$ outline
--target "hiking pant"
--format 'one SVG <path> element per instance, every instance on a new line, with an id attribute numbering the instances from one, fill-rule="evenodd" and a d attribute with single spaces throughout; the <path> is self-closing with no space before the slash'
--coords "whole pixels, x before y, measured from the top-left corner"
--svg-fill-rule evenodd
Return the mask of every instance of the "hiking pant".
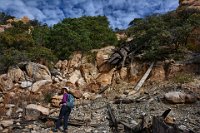
<path id="1" fill-rule="evenodd" d="M 66 130 L 67 130 L 68 123 L 68 119 L 71 112 L 71 108 L 67 107 L 69 106 L 63 105 L 62 105 L 59 116 L 59 118 L 56 123 L 56 129 L 57 129 L 61 126 L 61 122 L 62 118 L 64 118 L 64 122 L 63 129 Z"/>

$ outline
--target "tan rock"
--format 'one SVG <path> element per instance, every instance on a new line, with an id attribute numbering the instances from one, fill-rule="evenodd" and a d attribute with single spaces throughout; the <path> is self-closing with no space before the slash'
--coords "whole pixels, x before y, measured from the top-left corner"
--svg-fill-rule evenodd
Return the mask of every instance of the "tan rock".
<path id="1" fill-rule="evenodd" d="M 49 108 L 44 107 L 40 105 L 32 104 L 30 104 L 26 106 L 26 112 L 28 109 L 32 110 L 36 110 L 40 112 L 45 115 L 49 115 Z"/>
<path id="2" fill-rule="evenodd" d="M 122 67 L 119 72 L 120 77 L 123 81 L 124 80 L 127 78 L 128 74 L 128 68 L 126 67 Z"/>
<path id="3" fill-rule="evenodd" d="M 103 86 L 105 86 L 111 84 L 113 76 L 115 69 L 114 67 L 110 72 L 107 73 L 103 73 L 98 76 L 96 80 L 97 82 Z"/>
<path id="4" fill-rule="evenodd" d="M 85 85 L 86 83 L 83 77 L 82 77 L 80 78 L 79 78 L 75 84 L 77 85 L 75 86 L 81 87 Z"/>
<path id="5" fill-rule="evenodd" d="M 106 47 L 105 47 L 101 49 L 99 49 L 96 56 L 96 60 L 97 66 L 100 72 L 107 71 L 111 70 L 111 66 L 108 64 L 106 64 L 106 62 L 109 58 L 113 52 L 113 50 L 116 48 L 113 46 L 108 46 Z"/>
<path id="6" fill-rule="evenodd" d="M 94 93 L 98 93 L 100 90 L 101 85 L 97 83 L 91 83 L 87 85 L 84 89 L 84 91 Z"/>
<path id="7" fill-rule="evenodd" d="M 12 89 L 14 85 L 12 81 L 13 80 L 9 78 L 7 74 L 2 74 L 4 75 L 0 75 L 0 90 L 2 91 L 6 91 Z"/>
<path id="8" fill-rule="evenodd" d="M 55 64 L 55 68 L 60 69 L 61 69 L 62 65 L 62 61 L 60 60 Z"/>
<path id="9" fill-rule="evenodd" d="M 80 66 L 81 62 L 82 55 L 81 52 L 74 52 L 72 56 L 71 55 L 71 60 L 69 60 L 69 67 L 72 68 L 78 68 Z"/>
<path id="10" fill-rule="evenodd" d="M 12 119 L 10 120 L 4 120 L 0 121 L 0 125 L 4 127 L 5 128 L 13 125 L 14 121 Z"/>
<path id="11" fill-rule="evenodd" d="M 29 77 L 33 78 L 35 81 L 44 80 L 51 80 L 51 74 L 49 70 L 46 66 L 39 64 L 31 62 L 29 62 L 26 66 L 26 70 Z"/>
<path id="12" fill-rule="evenodd" d="M 74 84 L 81 78 L 82 78 L 82 76 L 80 70 L 76 70 L 70 74 L 68 80 L 70 82 Z"/>
<path id="13" fill-rule="evenodd" d="M 82 97 L 83 95 L 81 91 L 76 89 L 70 89 L 69 93 L 71 93 L 74 97 L 78 99 Z"/>
<path id="14" fill-rule="evenodd" d="M 159 82 L 165 80 L 165 71 L 163 67 L 163 64 L 161 63 L 156 65 L 155 65 L 151 73 L 150 81 Z"/>
<path id="15" fill-rule="evenodd" d="M 169 92 L 165 94 L 165 99 L 170 103 L 178 104 L 181 103 L 193 103 L 197 101 L 197 99 L 194 95 L 188 94 L 181 92 Z"/>
<path id="16" fill-rule="evenodd" d="M 85 63 L 87 64 L 82 64 L 80 68 L 81 73 L 84 79 L 87 83 L 89 83 L 93 81 L 94 81 L 94 80 L 96 77 L 98 73 L 97 71 L 98 71 L 96 67 L 91 63 Z"/>
<path id="17" fill-rule="evenodd" d="M 25 78 L 23 71 L 18 67 L 12 67 L 14 68 L 9 68 L 8 73 L 7 74 L 10 79 L 14 82 L 18 82 L 24 80 Z"/>
<path id="18" fill-rule="evenodd" d="M 181 103 L 185 103 L 185 100 L 186 94 L 181 92 L 170 92 L 166 93 L 164 97 L 165 97 L 165 98 L 168 102 L 176 104 Z"/>
<path id="19" fill-rule="evenodd" d="M 61 102 L 63 96 L 61 95 L 56 95 L 52 97 L 51 100 L 51 105 L 55 107 L 59 107 L 59 103 Z"/>
<path id="20" fill-rule="evenodd" d="M 135 84 L 133 83 L 137 83 L 141 78 L 143 76 L 147 69 L 147 64 L 144 63 L 142 64 L 138 62 L 135 62 L 131 64 L 130 69 L 130 73 L 127 75 L 129 75 L 128 79 L 129 77 L 129 82 Z"/>
<path id="21" fill-rule="evenodd" d="M 37 92 L 38 90 L 42 88 L 42 86 L 52 83 L 52 80 L 42 80 L 35 82 L 30 88 L 29 86 L 29 90 L 33 92 Z"/>
<path id="22" fill-rule="evenodd" d="M 196 12 L 199 13 L 200 11 L 200 1 L 198 0 L 179 0 L 179 5 L 180 3 L 178 10 L 180 12 L 186 11 L 188 13 L 192 13 Z"/>

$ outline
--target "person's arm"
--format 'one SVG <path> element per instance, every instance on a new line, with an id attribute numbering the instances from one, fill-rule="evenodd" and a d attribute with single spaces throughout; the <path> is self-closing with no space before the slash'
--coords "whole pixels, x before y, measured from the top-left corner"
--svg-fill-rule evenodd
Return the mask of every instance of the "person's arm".
<path id="1" fill-rule="evenodd" d="M 63 97 L 61 102 L 60 103 L 60 104 L 67 103 L 68 94 L 67 96 L 66 92 L 64 95 L 63 93 Z"/>

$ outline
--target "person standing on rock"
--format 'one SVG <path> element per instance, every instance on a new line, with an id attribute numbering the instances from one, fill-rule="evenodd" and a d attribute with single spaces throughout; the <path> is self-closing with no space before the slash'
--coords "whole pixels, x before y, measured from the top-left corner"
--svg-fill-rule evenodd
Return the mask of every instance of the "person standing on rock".
<path id="1" fill-rule="evenodd" d="M 62 101 L 59 103 L 61 107 L 60 112 L 58 119 L 56 123 L 56 128 L 52 131 L 57 132 L 61 125 L 61 121 L 64 117 L 64 124 L 63 126 L 64 132 L 67 132 L 68 122 L 69 116 L 73 107 L 74 107 L 74 99 L 73 95 L 69 94 L 69 87 L 63 87 L 61 91 L 63 95 Z"/>

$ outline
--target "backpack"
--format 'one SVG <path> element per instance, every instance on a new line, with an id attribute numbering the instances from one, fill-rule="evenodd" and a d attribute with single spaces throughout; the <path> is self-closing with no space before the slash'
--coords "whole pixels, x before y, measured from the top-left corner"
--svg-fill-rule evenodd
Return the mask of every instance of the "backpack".
<path id="1" fill-rule="evenodd" d="M 73 108 L 74 106 L 74 96 L 72 94 L 68 94 L 68 98 L 67 105 L 68 107 Z"/>

